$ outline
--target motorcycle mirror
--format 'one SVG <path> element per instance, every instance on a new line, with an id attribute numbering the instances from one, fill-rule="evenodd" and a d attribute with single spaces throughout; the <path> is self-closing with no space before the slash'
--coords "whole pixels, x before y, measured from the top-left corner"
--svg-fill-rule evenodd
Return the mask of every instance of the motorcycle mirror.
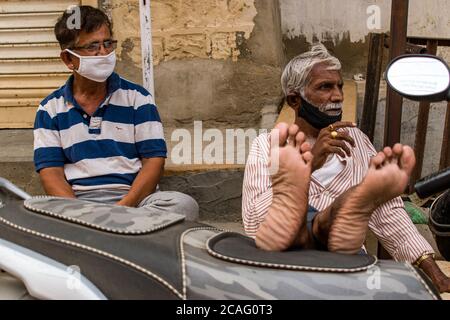
<path id="1" fill-rule="evenodd" d="M 450 70 L 446 62 L 436 56 L 430 55 L 403 55 L 393 60 L 389 65 L 386 73 L 388 85 L 395 91 L 401 95 L 411 100 L 418 101 L 424 101 L 435 102 L 445 100 L 450 100 Z"/>

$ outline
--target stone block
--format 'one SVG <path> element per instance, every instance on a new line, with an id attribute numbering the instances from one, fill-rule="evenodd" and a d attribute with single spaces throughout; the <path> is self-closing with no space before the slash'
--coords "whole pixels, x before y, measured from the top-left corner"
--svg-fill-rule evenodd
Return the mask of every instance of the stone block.
<path id="1" fill-rule="evenodd" d="M 215 33 L 210 36 L 211 46 L 210 56 L 214 59 L 226 59 L 232 57 L 233 61 L 237 61 L 237 56 L 238 58 L 239 53 L 236 47 L 236 38 L 235 33 Z"/>
<path id="2" fill-rule="evenodd" d="M 207 58 L 208 56 L 206 50 L 206 41 L 207 43 L 206 35 L 202 34 L 180 34 L 176 35 L 173 35 L 167 38 L 165 42 L 165 60 L 179 59 L 186 58 L 195 58 L 193 57 Z"/>
<path id="3" fill-rule="evenodd" d="M 163 177 L 160 184 L 161 190 L 179 191 L 190 195 L 199 202 L 200 210 L 200 220 L 204 221 L 227 222 L 237 222 L 241 221 L 241 202 L 243 175 L 244 169 L 232 169 L 230 170 L 221 170 L 187 173 L 182 175 Z"/>

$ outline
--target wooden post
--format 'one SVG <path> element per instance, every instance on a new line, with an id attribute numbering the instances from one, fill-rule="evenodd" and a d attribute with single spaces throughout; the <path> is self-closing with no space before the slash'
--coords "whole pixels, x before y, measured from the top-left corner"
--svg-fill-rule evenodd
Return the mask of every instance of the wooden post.
<path id="1" fill-rule="evenodd" d="M 390 61 L 406 52 L 407 35 L 409 0 L 392 0 L 391 22 L 390 37 Z M 402 106 L 403 100 L 401 96 L 388 87 L 387 92 L 387 96 L 385 116 L 385 127 L 384 144 L 387 146 L 392 146 L 396 143 L 400 142 L 402 111 Z M 381 259 L 389 259 L 391 258 L 389 254 L 378 241 L 377 256 Z"/>
<path id="2" fill-rule="evenodd" d="M 150 4 L 151 0 L 139 0 L 140 8 L 140 16 L 141 38 L 142 65 L 143 81 L 143 85 L 151 94 L 154 100 L 155 99 L 154 92 L 153 64 L 152 39 L 151 14 Z"/>
<path id="3" fill-rule="evenodd" d="M 392 0 L 391 24 L 390 35 L 390 61 L 406 52 L 408 18 L 409 0 Z M 400 142 L 401 125 L 402 115 L 402 104 L 403 100 L 401 96 L 388 87 L 387 96 L 385 118 L 385 129 L 384 144 L 388 146 L 392 146 L 396 143 Z"/>
<path id="4" fill-rule="evenodd" d="M 379 93 L 380 83 L 382 72 L 383 53 L 385 38 L 385 33 L 370 33 L 370 39 L 368 63 L 367 68 L 364 104 L 360 127 L 360 128 L 369 138 L 373 143 L 375 128 Z"/>
<path id="5" fill-rule="evenodd" d="M 411 178 L 410 185 L 410 193 L 414 193 L 414 186 L 415 182 L 421 178 L 423 166 L 424 153 L 426 142 L 426 138 L 430 107 L 430 102 L 421 102 L 419 108 L 419 112 L 418 116 L 415 143 L 416 165 Z M 432 55 L 436 55 L 438 42 L 435 40 L 429 40 L 427 43 L 427 52 Z"/>
<path id="6" fill-rule="evenodd" d="M 450 141 L 450 103 L 449 101 L 447 108 L 445 125 L 444 130 L 443 142 L 442 146 L 441 155 L 440 165 L 440 169 L 444 169 L 448 167 L 450 167 L 450 145 L 449 147 Z"/>

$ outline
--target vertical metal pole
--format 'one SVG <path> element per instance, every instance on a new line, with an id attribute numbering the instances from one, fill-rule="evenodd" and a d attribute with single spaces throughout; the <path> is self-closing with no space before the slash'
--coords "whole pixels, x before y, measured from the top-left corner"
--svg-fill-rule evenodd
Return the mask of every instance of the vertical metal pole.
<path id="1" fill-rule="evenodd" d="M 406 50 L 408 20 L 409 0 L 392 0 L 391 24 L 390 35 L 390 61 L 400 55 L 405 54 Z M 393 91 L 392 89 L 388 88 L 387 95 L 385 119 L 385 132 L 384 141 L 386 146 L 392 146 L 396 143 L 400 142 L 402 111 L 402 106 L 403 100 L 401 96 Z"/>
<path id="2" fill-rule="evenodd" d="M 140 15 L 141 37 L 142 68 L 143 78 L 143 86 L 150 92 L 155 100 L 154 91 L 154 81 L 153 62 L 152 39 L 151 15 L 150 0 L 139 0 L 140 6 Z"/>

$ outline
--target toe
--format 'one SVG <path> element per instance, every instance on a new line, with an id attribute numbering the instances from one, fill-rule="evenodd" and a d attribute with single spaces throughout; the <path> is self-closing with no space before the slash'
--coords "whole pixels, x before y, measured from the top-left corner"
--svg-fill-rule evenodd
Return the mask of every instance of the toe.
<path id="1" fill-rule="evenodd" d="M 290 126 L 288 130 L 289 137 L 288 140 L 288 144 L 293 147 L 297 146 L 296 145 L 296 137 L 299 132 L 299 127 L 295 124 L 294 124 Z"/>
<path id="2" fill-rule="evenodd" d="M 414 168 L 416 161 L 415 155 L 413 150 L 411 147 L 407 146 L 403 146 L 402 148 L 402 152 L 399 163 L 401 168 L 406 171 L 406 172 L 410 176 Z"/>
<path id="3" fill-rule="evenodd" d="M 392 151 L 393 151 L 394 156 L 397 156 L 395 157 L 400 158 L 403 152 L 403 145 L 401 144 L 395 144 Z"/>
<path id="4" fill-rule="evenodd" d="M 289 125 L 286 123 L 280 123 L 275 126 L 275 127 L 271 132 L 271 139 L 278 139 L 278 144 L 279 146 L 283 146 L 285 145 L 288 138 L 288 133 Z"/>
<path id="5" fill-rule="evenodd" d="M 402 156 L 403 150 L 403 146 L 400 144 L 395 144 L 393 148 L 392 149 L 392 153 L 393 153 L 391 162 L 398 165 L 400 157 Z"/>
<path id="6" fill-rule="evenodd" d="M 305 142 L 301 144 L 301 148 L 300 149 L 301 153 L 305 153 L 309 151 L 311 151 L 311 145 L 307 142 Z"/>
<path id="7" fill-rule="evenodd" d="M 299 131 L 296 136 L 295 139 L 296 147 L 298 150 L 303 152 L 302 147 L 305 142 L 305 134 L 303 132 Z"/>
<path id="8" fill-rule="evenodd" d="M 308 151 L 304 153 L 303 152 L 302 156 L 304 160 L 307 165 L 311 165 L 312 164 L 313 156 L 311 152 L 310 151 Z"/>
<path id="9" fill-rule="evenodd" d="M 383 150 L 384 155 L 385 153 L 386 158 L 391 158 L 393 156 L 393 152 L 391 148 L 389 147 L 385 147 Z"/>
<path id="10" fill-rule="evenodd" d="M 382 165 L 384 161 L 385 161 L 387 157 L 385 152 L 379 152 L 376 156 L 371 159 L 370 167 L 375 168 L 377 168 Z"/>
<path id="11" fill-rule="evenodd" d="M 389 147 L 385 147 L 383 150 L 383 154 L 384 152 L 386 159 L 385 157 L 384 163 L 391 163 L 395 164 L 397 163 L 397 159 L 395 153 L 394 155 L 393 149 Z"/>

